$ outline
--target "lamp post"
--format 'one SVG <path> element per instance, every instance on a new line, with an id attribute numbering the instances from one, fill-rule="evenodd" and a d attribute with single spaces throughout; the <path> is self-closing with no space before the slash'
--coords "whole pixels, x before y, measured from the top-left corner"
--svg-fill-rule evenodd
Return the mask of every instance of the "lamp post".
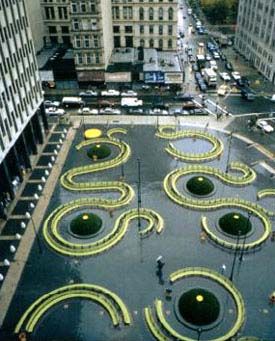
<path id="1" fill-rule="evenodd" d="M 227 159 L 226 164 L 226 173 L 228 173 L 229 165 L 230 156 L 232 143 L 232 139 L 234 131 L 233 130 L 230 134 L 229 138 L 228 151 Z"/>
<path id="2" fill-rule="evenodd" d="M 141 199 L 141 180 L 140 163 L 140 158 L 137 158 L 138 172 L 138 225 L 139 229 L 141 225 L 140 215 Z"/>
<path id="3" fill-rule="evenodd" d="M 198 334 L 197 339 L 199 341 L 203 330 L 201 329 L 203 328 L 198 328 L 197 331 Z"/>
<path id="4" fill-rule="evenodd" d="M 35 224 L 31 214 L 27 211 L 25 214 L 25 216 L 26 218 L 31 220 L 35 236 L 36 236 L 38 244 L 39 249 L 39 253 L 42 254 L 43 252 L 42 247 L 39 236 L 37 232 Z"/>
<path id="5" fill-rule="evenodd" d="M 234 270 L 237 256 L 239 243 L 240 237 L 240 235 L 241 231 L 238 231 L 236 246 L 235 250 L 234 255 L 231 271 L 229 279 L 233 282 Z"/>
<path id="6" fill-rule="evenodd" d="M 245 236 L 244 236 L 241 250 L 239 260 L 239 262 L 242 262 L 244 253 L 246 240 L 248 227 L 250 222 L 250 220 L 252 213 L 251 211 L 248 211 L 248 216 L 246 226 L 246 231 Z"/>

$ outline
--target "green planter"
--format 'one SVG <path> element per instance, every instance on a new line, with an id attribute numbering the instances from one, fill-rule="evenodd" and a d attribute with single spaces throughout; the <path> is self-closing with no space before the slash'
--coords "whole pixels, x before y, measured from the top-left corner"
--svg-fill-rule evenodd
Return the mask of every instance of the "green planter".
<path id="1" fill-rule="evenodd" d="M 102 221 L 100 217 L 94 214 L 90 213 L 84 213 L 79 215 L 71 221 L 70 226 L 70 231 L 74 236 L 82 238 L 89 237 L 96 235 L 100 230 L 102 226 Z"/>
<path id="2" fill-rule="evenodd" d="M 178 310 L 181 317 L 187 322 L 193 325 L 198 326 L 203 326 L 213 324 L 218 318 L 220 314 L 220 305 L 218 300 L 214 294 L 207 290 L 199 288 L 195 288 L 183 293 L 178 302 Z"/>
<path id="3" fill-rule="evenodd" d="M 243 236 L 247 234 L 251 231 L 252 227 L 252 225 L 249 219 L 243 215 L 237 212 L 232 212 L 227 214 L 226 214 L 219 219 L 219 226 L 221 230 L 225 233 L 233 236 L 237 236 L 238 235 Z"/>
<path id="4" fill-rule="evenodd" d="M 191 193 L 198 196 L 206 196 L 211 194 L 214 190 L 214 185 L 212 181 L 208 178 L 200 175 L 201 176 L 196 176 L 191 178 L 187 181 L 186 186 L 187 190 Z"/>
<path id="5" fill-rule="evenodd" d="M 108 157 L 111 153 L 111 150 L 109 146 L 105 144 L 94 144 L 88 149 L 87 154 L 91 159 L 96 160 L 104 159 Z"/>

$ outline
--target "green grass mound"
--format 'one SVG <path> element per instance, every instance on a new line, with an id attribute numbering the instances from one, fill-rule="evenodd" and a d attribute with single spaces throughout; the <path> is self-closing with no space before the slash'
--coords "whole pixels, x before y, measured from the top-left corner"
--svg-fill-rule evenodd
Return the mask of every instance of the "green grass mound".
<path id="1" fill-rule="evenodd" d="M 111 154 L 111 150 L 108 145 L 104 144 L 94 144 L 88 149 L 87 154 L 90 158 L 94 160 L 95 159 L 102 159 L 106 158 Z"/>
<path id="2" fill-rule="evenodd" d="M 80 215 L 79 215 L 71 221 L 70 225 L 70 229 L 73 234 L 82 237 L 90 236 L 96 234 L 100 229 L 102 225 L 102 221 L 100 217 L 94 214 L 90 213 L 85 213 Z"/>
<path id="3" fill-rule="evenodd" d="M 196 195 L 203 196 L 208 195 L 212 193 L 214 189 L 214 185 L 212 181 L 208 178 L 203 176 L 195 176 L 197 177 L 193 177 L 188 180 L 186 186 L 189 192 Z"/>
<path id="4" fill-rule="evenodd" d="M 217 319 L 220 313 L 220 305 L 215 295 L 208 291 L 200 288 L 196 288 L 183 293 L 179 300 L 178 306 L 181 317 L 187 322 L 197 326 L 201 326 L 208 325 L 214 323 Z"/>
<path id="5" fill-rule="evenodd" d="M 226 233 L 231 235 L 236 236 L 240 233 L 240 236 L 245 235 L 251 231 L 252 227 L 252 225 L 248 218 L 239 213 L 235 212 L 231 212 L 223 216 L 219 219 L 219 225 L 222 231 Z"/>

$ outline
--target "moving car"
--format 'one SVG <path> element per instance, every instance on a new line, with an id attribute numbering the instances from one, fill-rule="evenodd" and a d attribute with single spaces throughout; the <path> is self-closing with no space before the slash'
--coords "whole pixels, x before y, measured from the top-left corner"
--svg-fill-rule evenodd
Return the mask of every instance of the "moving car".
<path id="1" fill-rule="evenodd" d="M 119 109 L 108 107 L 100 109 L 99 113 L 100 112 L 102 114 L 121 114 L 121 111 Z"/>
<path id="2" fill-rule="evenodd" d="M 119 96 L 120 94 L 120 92 L 116 90 L 112 89 L 108 89 L 110 90 L 105 90 L 101 92 L 101 96 Z"/>
<path id="3" fill-rule="evenodd" d="M 64 109 L 60 109 L 60 108 L 58 109 L 54 107 L 50 107 L 52 108 L 46 108 L 45 111 L 47 115 L 52 116 L 62 116 L 66 113 Z"/>
<path id="4" fill-rule="evenodd" d="M 274 130 L 274 129 L 270 124 L 269 125 L 267 121 L 263 120 L 257 120 L 256 122 L 256 126 L 264 131 L 264 132 L 269 133 L 273 132 Z"/>
<path id="5" fill-rule="evenodd" d="M 226 81 L 230 81 L 231 79 L 230 75 L 226 72 L 220 72 L 219 74 L 222 80 Z"/>
<path id="6" fill-rule="evenodd" d="M 213 54 L 213 58 L 216 59 L 220 59 L 220 54 L 218 52 L 214 51 Z"/>
<path id="7" fill-rule="evenodd" d="M 45 100 L 44 103 L 44 107 L 47 108 L 54 107 L 58 107 L 60 106 L 60 102 L 59 101 L 55 101 Z"/>

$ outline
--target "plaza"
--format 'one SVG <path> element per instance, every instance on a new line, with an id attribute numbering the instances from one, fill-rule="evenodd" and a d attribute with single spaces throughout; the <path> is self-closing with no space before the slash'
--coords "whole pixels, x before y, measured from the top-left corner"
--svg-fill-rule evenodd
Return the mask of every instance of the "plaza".
<path id="1" fill-rule="evenodd" d="M 64 140 L 32 214 L 36 235 L 24 215 L 28 204 L 20 198 L 4 228 L 4 235 L 21 232 L 19 221 L 23 220 L 28 226 L 22 239 L 15 245 L 17 249 L 10 271 L 1 288 L 1 306 L 8 309 L 1 312 L 3 340 L 12 340 L 26 334 L 29 340 L 166 340 L 224 340 L 249 336 L 267 340 L 274 340 L 274 313 L 268 297 L 274 290 L 272 267 L 274 248 L 270 240 L 274 215 L 274 181 L 268 171 L 257 161 L 268 158 L 268 151 L 263 147 L 251 147 L 251 141 L 227 130 L 229 122 L 220 122 L 202 117 L 198 123 L 182 117 L 177 122 L 171 118 L 145 117 L 137 120 L 133 117 L 102 117 L 101 123 L 90 117 L 86 118 L 84 126 L 77 117 L 70 125 L 52 123 L 50 136 L 22 194 L 26 199 L 33 196 L 42 173 L 47 168 L 51 152 Z M 198 305 L 215 296 L 217 309 L 212 320 L 208 320 L 204 311 L 200 320 L 183 317 L 180 306 L 184 293 L 191 293 Z M 96 216 L 100 221 L 96 231 L 83 236 L 72 230 L 72 221 L 88 221 Z M 101 136 L 84 139 L 85 130 L 97 128 L 102 132 Z M 220 218 L 228 219 L 230 213 L 231 229 L 224 231 Z M 91 152 L 104 146 L 103 158 L 91 157 Z M 234 220 L 245 220 L 242 231 L 235 227 Z M 164 266 L 159 267 L 156 260 L 161 254 Z M 12 275 L 20 269 L 17 281 Z M 200 185 L 203 181 L 207 183 L 201 192 Z"/>

